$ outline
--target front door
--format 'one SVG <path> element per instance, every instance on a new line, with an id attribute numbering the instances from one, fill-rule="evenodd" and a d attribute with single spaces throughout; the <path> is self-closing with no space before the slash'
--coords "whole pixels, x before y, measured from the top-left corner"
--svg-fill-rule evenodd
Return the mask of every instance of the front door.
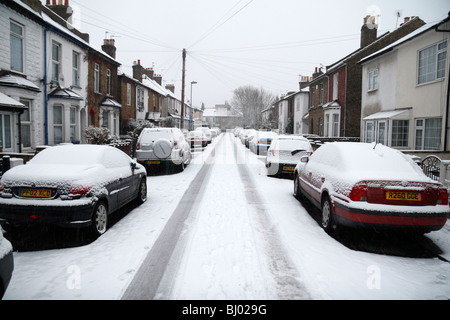
<path id="1" fill-rule="evenodd" d="M 387 121 L 385 120 L 381 120 L 383 121 L 378 121 L 377 132 L 377 142 L 384 145 L 387 145 Z"/>

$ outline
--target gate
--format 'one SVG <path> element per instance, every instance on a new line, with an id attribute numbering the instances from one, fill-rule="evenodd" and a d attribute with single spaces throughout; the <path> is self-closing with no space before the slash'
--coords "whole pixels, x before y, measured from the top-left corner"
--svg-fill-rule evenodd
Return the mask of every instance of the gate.
<path id="1" fill-rule="evenodd" d="M 436 181 L 440 181 L 440 175 L 441 159 L 435 156 L 431 155 L 425 158 L 421 163 L 421 165 L 422 169 L 426 176 Z"/>

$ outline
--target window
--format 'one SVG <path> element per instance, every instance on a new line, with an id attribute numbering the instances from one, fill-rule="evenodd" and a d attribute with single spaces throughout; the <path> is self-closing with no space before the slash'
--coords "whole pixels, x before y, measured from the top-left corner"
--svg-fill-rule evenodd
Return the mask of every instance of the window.
<path id="1" fill-rule="evenodd" d="M 430 118 L 426 119 L 416 119 L 416 133 L 415 150 L 440 150 L 441 148 L 442 118 Z"/>
<path id="2" fill-rule="evenodd" d="M 27 100 L 22 100 L 21 98 L 20 102 L 25 105 L 28 109 L 27 109 L 20 115 L 21 125 L 21 139 L 22 147 L 25 148 L 31 148 L 31 101 Z"/>
<path id="3" fill-rule="evenodd" d="M 99 64 L 96 63 L 94 69 L 94 91 L 98 93 L 100 92 L 100 68 Z"/>
<path id="4" fill-rule="evenodd" d="M 333 100 L 337 100 L 338 99 L 339 81 L 339 73 L 335 73 L 333 76 Z"/>
<path id="5" fill-rule="evenodd" d="M 53 121 L 54 141 L 54 145 L 59 144 L 63 142 L 63 107 L 61 106 L 54 106 L 53 109 Z"/>
<path id="6" fill-rule="evenodd" d="M 320 85 L 320 93 L 319 93 L 320 95 L 319 100 L 320 98 L 319 105 L 322 105 L 324 101 L 324 86 L 322 82 Z"/>
<path id="7" fill-rule="evenodd" d="M 366 134 L 365 141 L 366 143 L 370 143 L 374 141 L 374 123 L 372 122 L 366 122 L 366 131 L 365 129 Z"/>
<path id="8" fill-rule="evenodd" d="M 330 120 L 330 115 L 328 114 L 326 114 L 325 117 L 325 137 L 329 137 Z"/>
<path id="9" fill-rule="evenodd" d="M 369 81 L 368 90 L 370 91 L 377 90 L 378 88 L 378 69 L 376 69 L 369 72 Z"/>
<path id="10" fill-rule="evenodd" d="M 23 42 L 24 36 L 24 29 L 22 25 L 16 23 L 11 21 L 10 24 L 10 58 L 11 70 L 19 72 L 24 72 L 24 49 L 23 45 L 24 41 Z"/>
<path id="11" fill-rule="evenodd" d="M 76 116 L 76 111 L 77 111 L 76 107 L 71 107 L 70 110 L 70 138 L 71 142 L 76 141 L 76 129 L 77 125 Z"/>
<path id="12" fill-rule="evenodd" d="M 447 41 L 442 41 L 444 42 L 439 43 L 420 51 L 419 56 L 418 84 L 422 84 L 444 78 L 445 76 L 445 70 L 447 47 Z"/>
<path id="13" fill-rule="evenodd" d="M 109 69 L 107 69 L 107 95 L 111 95 L 111 70 Z"/>
<path id="14" fill-rule="evenodd" d="M 332 133 L 333 137 L 339 137 L 339 114 L 333 114 L 333 122 Z"/>
<path id="15" fill-rule="evenodd" d="M 52 45 L 52 81 L 54 81 L 58 82 L 60 71 L 61 51 L 61 47 L 59 43 L 53 42 Z"/>
<path id="16" fill-rule="evenodd" d="M 409 134 L 409 120 L 393 120 L 392 123 L 392 147 L 406 147 L 408 146 Z"/>
<path id="17" fill-rule="evenodd" d="M 131 104 L 131 84 L 127 83 L 127 105 L 130 106 Z"/>
<path id="18" fill-rule="evenodd" d="M 0 148 L 1 146 L 5 152 L 5 149 L 11 149 L 12 147 L 12 133 L 11 118 L 11 114 L 0 113 Z"/>
<path id="19" fill-rule="evenodd" d="M 103 119 L 103 127 L 105 127 L 109 129 L 109 113 L 108 111 L 104 111 L 102 115 Z"/>
<path id="20" fill-rule="evenodd" d="M 79 86 L 80 85 L 79 80 L 79 56 L 80 56 L 78 52 L 73 51 L 72 58 L 72 85 L 77 86 Z"/>

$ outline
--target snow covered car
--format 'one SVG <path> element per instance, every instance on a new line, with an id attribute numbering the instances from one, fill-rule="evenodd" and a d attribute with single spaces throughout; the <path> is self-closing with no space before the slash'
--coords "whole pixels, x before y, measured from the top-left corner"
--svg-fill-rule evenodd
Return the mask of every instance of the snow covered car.
<path id="1" fill-rule="evenodd" d="M 266 157 L 265 163 L 268 175 L 272 176 L 280 174 L 288 174 L 293 175 L 295 168 L 302 156 L 311 155 L 313 151 L 313 149 L 310 143 L 306 138 L 299 136 L 288 136 L 286 137 L 281 137 L 274 140 L 268 150 Z"/>
<path id="2" fill-rule="evenodd" d="M 212 141 L 213 136 L 210 129 L 207 127 L 199 127 L 194 131 L 199 131 L 203 133 L 206 137 L 207 141 L 207 144 L 210 144 Z"/>
<path id="3" fill-rule="evenodd" d="M 113 147 L 101 145 L 62 145 L 48 148 L 40 152 L 25 165 L 16 167 L 3 174 L 0 183 L 0 222 L 5 228 L 12 227 L 18 227 L 35 223 L 77 228 L 90 227 L 97 237 L 107 231 L 109 215 L 131 201 L 135 200 L 139 203 L 143 203 L 147 198 L 146 170 L 122 151 Z"/>
<path id="4" fill-rule="evenodd" d="M 388 228 L 404 229 L 424 233 L 441 229 L 446 224 L 449 214 L 448 191 L 443 185 L 427 177 L 418 165 L 400 151 L 378 144 L 342 142 L 326 143 L 318 149 L 309 157 L 303 157 L 295 169 L 294 178 L 294 195 L 298 198 L 304 196 L 322 211 L 322 227 L 327 231 L 332 231 L 336 226 Z"/>
<path id="5" fill-rule="evenodd" d="M 2 299 L 11 279 L 14 268 L 14 262 L 11 243 L 3 237 L 3 232 L 0 226 L 0 299 Z"/>
<path id="6" fill-rule="evenodd" d="M 206 147 L 208 142 L 207 141 L 206 135 L 201 131 L 197 130 L 193 130 L 195 131 L 190 131 L 187 136 L 187 142 L 190 144 L 191 148 L 200 147 Z"/>
<path id="7" fill-rule="evenodd" d="M 156 165 L 175 165 L 179 172 L 184 171 L 186 165 L 190 164 L 192 157 L 189 143 L 186 140 L 181 130 L 177 128 L 146 128 L 142 130 L 137 142 L 136 153 L 136 158 L 138 162 L 146 167 L 150 167 Z"/>
<path id="8" fill-rule="evenodd" d="M 249 139 L 249 149 L 253 152 L 259 155 L 261 152 L 266 153 L 271 144 L 272 140 L 274 140 L 277 136 L 278 135 L 274 132 L 266 131 L 257 131 L 255 135 L 254 135 L 252 139 Z"/>

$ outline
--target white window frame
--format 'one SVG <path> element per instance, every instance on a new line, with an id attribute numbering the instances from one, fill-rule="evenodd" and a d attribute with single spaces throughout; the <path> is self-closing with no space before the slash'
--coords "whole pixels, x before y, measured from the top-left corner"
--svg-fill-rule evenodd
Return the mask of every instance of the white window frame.
<path id="1" fill-rule="evenodd" d="M 62 105 L 54 105 L 53 108 L 53 141 L 55 145 L 64 142 L 64 106 Z M 61 110 L 61 122 L 59 123 L 56 122 L 55 112 L 57 108 Z M 56 141 L 56 129 L 60 129 L 61 131 L 61 141 Z"/>
<path id="2" fill-rule="evenodd" d="M 127 83 L 127 106 L 130 106 L 131 104 L 131 84 L 129 83 Z"/>
<path id="3" fill-rule="evenodd" d="M 0 111 L 0 147 L 2 147 L 3 151 L 13 151 L 13 120 L 14 122 L 13 114 L 10 112 L 4 112 Z M 5 125 L 5 120 L 7 116 L 9 119 L 9 127 L 8 129 Z M 10 142 L 7 145 L 6 142 Z"/>
<path id="4" fill-rule="evenodd" d="M 11 70 L 19 72 L 24 73 L 25 65 L 24 52 L 24 46 L 25 28 L 23 25 L 12 20 L 10 20 L 10 66 Z M 13 39 L 13 38 L 18 39 L 20 42 L 20 52 L 14 52 Z M 20 59 L 20 66 L 15 66 L 13 63 L 13 59 L 18 57 L 19 55 Z M 12 25 L 21 29 L 21 34 L 19 34 L 13 31 Z"/>
<path id="5" fill-rule="evenodd" d="M 447 40 L 445 40 L 423 49 L 418 52 L 418 63 L 417 84 L 420 85 L 440 80 L 445 78 L 446 70 L 447 48 Z"/>
<path id="6" fill-rule="evenodd" d="M 20 99 L 20 102 L 28 107 L 20 116 L 21 122 L 20 120 L 21 126 L 21 136 L 22 148 L 26 148 L 27 149 L 32 147 L 32 134 L 31 130 L 32 116 L 32 101 L 27 99 Z M 28 132 L 29 133 L 29 137 L 27 137 L 23 136 Z M 29 141 L 29 145 L 23 142 L 27 140 Z"/>
<path id="7" fill-rule="evenodd" d="M 100 65 L 97 63 L 95 63 L 94 68 L 94 90 L 96 93 L 100 93 Z"/>
<path id="8" fill-rule="evenodd" d="M 107 69 L 107 95 L 111 95 L 111 69 Z"/>
<path id="9" fill-rule="evenodd" d="M 427 150 L 440 151 L 442 147 L 442 117 L 431 117 L 429 118 L 419 118 L 415 119 L 415 150 Z M 438 133 L 435 139 L 439 139 L 439 146 L 433 148 L 433 147 L 429 148 L 425 148 L 426 140 L 431 138 L 428 133 L 428 136 L 426 131 L 434 129 L 429 127 L 431 125 L 426 123 L 430 120 L 435 120 L 439 119 L 440 126 L 435 128 Z M 420 143 L 417 141 L 420 137 Z"/>
<path id="10" fill-rule="evenodd" d="M 374 69 L 374 70 L 369 71 L 368 78 L 368 91 L 374 91 L 378 89 L 378 81 L 379 71 L 378 69 Z"/>
<path id="11" fill-rule="evenodd" d="M 71 106 L 70 109 L 69 113 L 70 129 L 70 138 L 71 142 L 76 141 L 78 140 L 77 127 L 77 107 L 75 107 Z"/>
<path id="12" fill-rule="evenodd" d="M 391 127 L 392 125 L 391 134 L 391 146 L 395 148 L 404 148 L 409 146 L 409 139 L 411 122 L 410 120 L 402 119 L 393 119 L 392 122 Z M 394 139 L 394 134 L 397 127 L 393 125 L 398 121 L 403 121 L 407 123 L 406 138 L 400 139 Z M 401 143 L 401 142 L 407 142 L 402 144 Z"/>
<path id="13" fill-rule="evenodd" d="M 59 80 L 59 75 L 61 72 L 61 52 L 62 48 L 60 43 L 53 41 L 52 42 L 52 57 L 51 55 L 52 63 L 52 81 L 58 82 Z M 57 48 L 56 57 L 54 49 Z"/>
<path id="14" fill-rule="evenodd" d="M 79 87 L 80 85 L 80 69 L 79 71 L 80 63 L 80 53 L 75 51 L 73 51 L 72 56 L 72 85 L 75 86 Z"/>

